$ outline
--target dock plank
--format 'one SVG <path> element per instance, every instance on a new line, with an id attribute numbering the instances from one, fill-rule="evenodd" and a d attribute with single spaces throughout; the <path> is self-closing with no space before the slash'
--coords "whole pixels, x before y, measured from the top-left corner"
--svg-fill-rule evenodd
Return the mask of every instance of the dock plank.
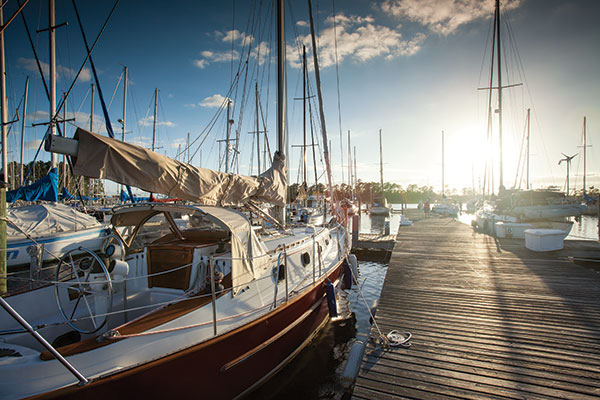
<path id="1" fill-rule="evenodd" d="M 600 273 L 598 268 L 573 264 L 572 257 L 596 258 L 600 256 L 600 243 L 588 241 L 566 241 L 564 250 L 546 253 L 538 253 L 526 249 L 522 240 L 499 240 L 473 231 L 471 227 L 450 218 L 432 217 L 426 218 L 418 211 L 410 211 L 408 218 L 414 222 L 413 226 L 400 227 L 390 261 L 375 319 L 380 330 L 385 333 L 394 329 L 412 332 L 411 347 L 384 349 L 377 344 L 378 331 L 373 327 L 352 396 L 356 399 L 413 398 L 426 399 L 454 398 L 473 399 L 585 399 L 600 398 Z"/>

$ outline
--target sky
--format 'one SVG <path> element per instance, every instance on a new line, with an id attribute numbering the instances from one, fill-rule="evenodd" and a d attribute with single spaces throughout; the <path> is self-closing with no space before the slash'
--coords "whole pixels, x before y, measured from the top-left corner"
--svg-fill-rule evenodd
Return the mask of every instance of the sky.
<path id="1" fill-rule="evenodd" d="M 494 160 L 493 184 L 498 187 L 498 114 L 493 112 L 491 142 L 487 142 L 488 89 L 490 82 L 493 0 L 408 0 L 348 1 L 313 0 L 327 136 L 330 141 L 334 183 L 348 182 L 348 130 L 351 138 L 351 154 L 356 147 L 357 178 L 367 182 L 380 180 L 379 133 L 381 129 L 384 180 L 402 185 L 432 186 L 439 193 L 442 182 L 442 130 L 444 135 L 444 179 L 446 190 L 482 187 L 486 160 Z M 189 132 L 191 164 L 207 168 L 224 169 L 223 162 L 227 98 L 231 99 L 231 136 L 240 138 L 232 171 L 247 175 L 256 173 L 256 87 L 260 96 L 260 132 L 265 121 L 271 150 L 275 149 L 276 84 L 274 1 L 144 1 L 120 0 L 108 20 L 115 2 L 82 1 L 75 2 L 90 47 L 109 19 L 91 54 L 114 132 L 121 138 L 123 111 L 123 67 L 128 67 L 128 87 L 125 117 L 126 141 L 152 148 L 155 88 L 158 90 L 155 151 L 187 160 L 186 143 Z M 530 108 L 530 179 L 533 189 L 553 185 L 564 189 L 567 165 L 559 159 L 578 153 L 570 165 L 570 188 L 581 188 L 583 172 L 583 118 L 587 119 L 587 184 L 600 186 L 600 45 L 599 2 L 595 0 L 503 0 L 502 4 L 503 78 L 503 115 L 503 174 L 505 187 L 525 186 L 523 162 L 519 163 L 526 122 L 526 110 Z M 46 128 L 40 124 L 49 121 L 49 105 L 21 17 L 15 18 L 5 31 L 5 41 L 9 118 L 13 120 L 15 108 L 21 114 L 26 77 L 30 77 L 26 118 L 25 161 L 32 160 Z M 73 85 L 74 78 L 85 58 L 85 46 L 72 2 L 58 1 L 56 12 L 56 30 L 58 99 L 72 85 L 67 104 L 67 136 L 72 136 L 77 126 L 90 129 L 92 69 L 88 61 Z M 310 96 L 316 93 L 307 3 L 303 1 L 286 1 L 286 14 L 288 167 L 291 184 L 299 181 L 303 138 L 302 66 L 300 49 L 303 43 L 307 49 Z M 48 72 L 48 33 L 42 30 L 48 26 L 48 1 L 31 0 L 23 10 L 43 71 Z M 9 137 L 9 160 L 19 159 L 21 122 L 12 125 Z M 93 131 L 107 134 L 97 89 L 94 96 Z M 314 135 L 321 152 L 323 148 L 315 96 L 310 98 Z M 4 10 L 4 21 L 18 9 L 17 1 L 9 1 Z M 310 146 L 307 171 L 309 185 L 315 181 Z M 322 163 L 317 155 L 318 180 L 324 183 Z M 50 156 L 42 150 L 38 159 L 47 160 Z M 116 192 L 118 186 L 107 184 L 108 191 Z M 496 109 L 497 89 L 491 99 Z"/>

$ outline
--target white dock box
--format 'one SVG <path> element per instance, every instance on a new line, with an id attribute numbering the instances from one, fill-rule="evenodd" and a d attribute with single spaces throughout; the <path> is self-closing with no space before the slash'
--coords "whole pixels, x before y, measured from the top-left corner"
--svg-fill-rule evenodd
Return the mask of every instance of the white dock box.
<path id="1" fill-rule="evenodd" d="M 528 249 L 541 252 L 544 251 L 553 251 L 562 249 L 564 245 L 564 231 L 556 229 L 527 229 L 525 232 L 525 244 Z"/>
<path id="2" fill-rule="evenodd" d="M 495 223 L 496 236 L 499 238 L 516 239 L 525 239 L 525 231 L 529 229 L 533 229 L 533 225 L 527 223 L 507 222 L 501 221 Z"/>

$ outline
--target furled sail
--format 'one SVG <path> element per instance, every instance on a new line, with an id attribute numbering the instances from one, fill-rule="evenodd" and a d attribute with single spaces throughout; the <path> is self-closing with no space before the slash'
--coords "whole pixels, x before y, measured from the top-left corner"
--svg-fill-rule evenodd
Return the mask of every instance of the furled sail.
<path id="1" fill-rule="evenodd" d="M 141 147 L 97 134 L 78 128 L 74 138 L 78 140 L 77 156 L 74 160 L 74 174 L 95 178 L 107 179 L 119 183 L 137 187 L 148 192 L 165 194 L 170 197 L 175 197 L 208 205 L 231 206 L 240 206 L 251 200 L 262 201 L 280 206 L 285 206 L 286 174 L 284 161 L 276 152 L 271 168 L 257 177 L 251 177 L 214 171 L 209 169 L 199 168 L 172 159 Z"/>

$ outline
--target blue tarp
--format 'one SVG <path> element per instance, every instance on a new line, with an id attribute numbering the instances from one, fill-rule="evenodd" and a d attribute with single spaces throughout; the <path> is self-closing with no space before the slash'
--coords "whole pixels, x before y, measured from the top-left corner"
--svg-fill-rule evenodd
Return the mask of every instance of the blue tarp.
<path id="1" fill-rule="evenodd" d="M 52 168 L 48 174 L 32 184 L 27 186 L 23 186 L 15 190 L 9 191 L 6 194 L 6 202 L 13 202 L 17 200 L 34 201 L 39 200 L 43 200 L 57 202 L 58 200 L 58 182 L 59 178 L 56 168 Z"/>
<path id="2" fill-rule="evenodd" d="M 584 192 L 583 197 L 584 199 L 587 204 L 590 204 L 594 202 L 598 199 L 598 197 L 594 198 L 590 196 L 585 193 Z"/>
<path id="3" fill-rule="evenodd" d="M 134 202 L 132 203 L 139 202 L 144 202 L 153 201 L 148 197 L 143 197 L 133 196 L 133 198 L 123 190 L 121 190 L 120 199 L 121 202 Z"/>

